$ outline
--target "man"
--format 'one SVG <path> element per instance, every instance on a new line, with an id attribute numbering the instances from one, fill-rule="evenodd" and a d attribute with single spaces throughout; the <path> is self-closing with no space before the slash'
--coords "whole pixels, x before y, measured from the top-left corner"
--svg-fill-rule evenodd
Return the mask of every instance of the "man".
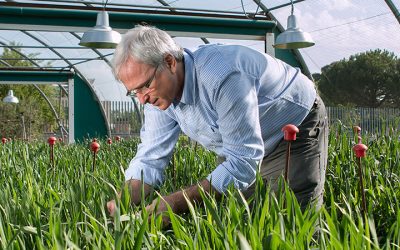
<path id="1" fill-rule="evenodd" d="M 276 190 L 276 181 L 285 169 L 286 147 L 281 130 L 284 125 L 293 124 L 299 127 L 298 139 L 292 144 L 289 184 L 303 208 L 312 201 L 321 206 L 325 176 L 328 128 L 325 106 L 316 93 L 314 84 L 296 68 L 292 67 L 281 61 L 243 46 L 231 45 L 204 45 L 194 51 L 184 50 L 174 42 L 168 34 L 156 28 L 147 26 L 137 26 L 125 35 L 115 51 L 113 63 L 114 74 L 125 86 L 131 96 L 135 96 L 145 107 L 145 121 L 141 131 L 141 141 L 136 154 L 125 173 L 126 182 L 129 186 L 133 203 L 138 204 L 141 200 L 141 182 L 143 177 L 145 195 L 149 194 L 152 188 L 161 185 L 164 181 L 164 169 L 170 160 L 173 149 L 181 131 L 207 148 L 219 154 L 220 163 L 206 179 L 199 182 L 205 192 L 215 191 L 218 197 L 232 184 L 249 196 L 254 191 L 255 171 L 259 171 L 265 182 L 271 184 Z M 188 210 L 183 191 L 192 202 L 201 200 L 197 185 L 195 185 L 163 197 L 157 211 L 154 211 L 156 201 L 149 205 L 146 209 L 157 214 L 166 210 L 167 202 L 176 214 Z M 115 201 L 111 201 L 106 204 L 111 215 L 115 212 Z M 260 160 L 262 167 L 258 170 Z"/>

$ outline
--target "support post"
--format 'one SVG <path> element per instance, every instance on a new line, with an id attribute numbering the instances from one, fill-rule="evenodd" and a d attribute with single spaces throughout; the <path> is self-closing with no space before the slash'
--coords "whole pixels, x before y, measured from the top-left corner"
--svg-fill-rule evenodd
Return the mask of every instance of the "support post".
<path id="1" fill-rule="evenodd" d="M 75 133 L 74 120 L 75 122 L 74 113 L 74 79 L 72 78 L 71 77 L 68 81 L 68 92 L 69 90 L 68 99 L 68 111 L 69 109 L 68 118 L 69 130 L 68 139 L 68 143 L 74 143 L 75 141 Z"/>
<path id="2" fill-rule="evenodd" d="M 275 39 L 274 37 L 274 33 L 266 33 L 265 40 L 265 53 L 273 57 L 275 57 L 275 48 L 273 47 Z"/>

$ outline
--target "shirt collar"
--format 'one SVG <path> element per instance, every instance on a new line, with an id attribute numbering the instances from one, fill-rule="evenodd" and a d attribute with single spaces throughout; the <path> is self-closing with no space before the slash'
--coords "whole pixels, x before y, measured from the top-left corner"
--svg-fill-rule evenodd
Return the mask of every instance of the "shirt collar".
<path id="1" fill-rule="evenodd" d="M 192 52 L 187 49 L 184 49 L 184 60 L 185 72 L 184 85 L 182 95 L 179 103 L 188 104 L 193 104 L 195 95 L 195 81 L 196 79 L 195 74 L 195 70 L 194 65 L 193 56 Z"/>

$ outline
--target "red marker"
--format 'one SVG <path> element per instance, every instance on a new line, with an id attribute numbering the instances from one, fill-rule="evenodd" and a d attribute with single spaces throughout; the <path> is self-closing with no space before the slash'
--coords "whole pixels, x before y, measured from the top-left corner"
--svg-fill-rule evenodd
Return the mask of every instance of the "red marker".
<path id="1" fill-rule="evenodd" d="M 365 218 L 365 216 L 367 211 L 367 207 L 365 194 L 364 187 L 363 178 L 363 174 L 361 162 L 361 158 L 366 156 L 366 152 L 368 148 L 368 147 L 360 142 L 353 147 L 353 151 L 355 152 L 357 158 L 358 170 L 359 177 L 360 181 L 360 189 L 362 196 L 362 204 L 363 208 L 362 210 Z"/>
<path id="2" fill-rule="evenodd" d="M 49 137 L 48 140 L 48 144 L 51 146 L 55 145 L 55 144 L 57 140 L 57 138 L 55 137 Z"/>
<path id="3" fill-rule="evenodd" d="M 47 141 L 50 147 L 50 158 L 51 164 L 54 168 L 54 146 L 57 140 L 57 138 L 53 136 L 51 137 L 49 137 Z"/>
<path id="4" fill-rule="evenodd" d="M 299 129 L 294 125 L 290 124 L 283 126 L 282 130 L 284 133 L 284 140 L 287 141 L 292 141 L 296 140 L 296 135 L 299 131 Z"/>
<path id="5" fill-rule="evenodd" d="M 282 130 L 284 133 L 284 140 L 288 142 L 287 146 L 286 157 L 286 161 L 284 177 L 286 182 L 288 182 L 289 168 L 290 156 L 290 152 L 291 142 L 296 140 L 296 135 L 299 131 L 299 130 L 295 125 L 291 124 L 286 124 L 282 129 Z"/>
<path id="6" fill-rule="evenodd" d="M 100 144 L 95 141 L 95 138 L 91 144 L 90 143 L 90 148 L 93 153 L 93 161 L 92 170 L 93 172 L 95 168 L 95 164 L 96 154 L 99 150 L 100 148 Z"/>
<path id="7" fill-rule="evenodd" d="M 366 152 L 368 148 L 367 146 L 361 143 L 356 144 L 353 148 L 354 153 L 355 152 L 357 158 L 364 157 L 366 156 Z"/>
<path id="8" fill-rule="evenodd" d="M 361 127 L 357 126 L 354 126 L 353 129 L 354 133 L 357 133 L 359 135 L 361 131 Z"/>

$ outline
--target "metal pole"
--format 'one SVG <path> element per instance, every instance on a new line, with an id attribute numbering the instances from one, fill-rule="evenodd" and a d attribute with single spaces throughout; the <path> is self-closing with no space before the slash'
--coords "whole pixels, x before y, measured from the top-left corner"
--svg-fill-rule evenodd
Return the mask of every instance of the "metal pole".
<path id="1" fill-rule="evenodd" d="M 286 182 L 287 184 L 288 182 L 289 169 L 290 159 L 290 150 L 291 144 L 290 140 L 287 144 L 286 159 L 285 169 L 284 178 Z"/>
<path id="2" fill-rule="evenodd" d="M 25 124 L 24 115 L 25 114 L 21 113 L 22 126 L 23 132 L 23 140 L 26 140 L 27 139 L 26 132 Z"/>
<path id="3" fill-rule="evenodd" d="M 239 15 L 243 13 L 240 11 L 219 10 L 205 9 L 190 8 L 178 7 L 173 7 L 169 5 L 169 4 L 162 0 L 156 0 L 165 6 L 143 5 L 124 4 L 122 3 L 107 3 L 107 6 L 124 7 L 140 8 L 153 9 L 165 9 L 172 10 L 170 9 L 177 10 L 187 11 L 200 12 L 218 13 L 227 14 L 237 14 Z M 103 6 L 100 8 L 104 8 L 104 2 L 95 2 L 95 1 L 88 3 L 87 1 L 79 0 L 58 0 L 55 2 L 62 3 L 81 3 L 93 8 L 97 8 L 93 5 L 98 5 Z M 35 0 L 38 2 L 48 2 L 48 0 Z M 285 6 L 289 5 L 288 4 L 285 4 L 278 6 L 278 8 Z M 299 1 L 295 1 L 295 3 L 297 2 L 306 1 L 304 0 L 297 0 Z M 109 8 L 105 8 L 105 10 L 109 10 Z M 253 14 L 255 13 L 250 13 Z"/>
<path id="4" fill-rule="evenodd" d="M 358 172 L 359 176 L 359 181 L 360 189 L 362 200 L 362 212 L 365 218 L 366 218 L 365 216 L 367 212 L 367 208 L 365 194 L 363 179 L 363 173 L 362 168 L 361 157 L 357 157 Z"/>
<path id="5" fill-rule="evenodd" d="M 399 23 L 400 25 L 400 12 L 395 5 L 391 0 L 385 0 L 386 3 L 392 12 Z"/>
<path id="6" fill-rule="evenodd" d="M 96 153 L 94 150 L 93 155 L 93 161 L 92 168 L 92 172 L 94 172 L 95 168 L 96 157 Z"/>

